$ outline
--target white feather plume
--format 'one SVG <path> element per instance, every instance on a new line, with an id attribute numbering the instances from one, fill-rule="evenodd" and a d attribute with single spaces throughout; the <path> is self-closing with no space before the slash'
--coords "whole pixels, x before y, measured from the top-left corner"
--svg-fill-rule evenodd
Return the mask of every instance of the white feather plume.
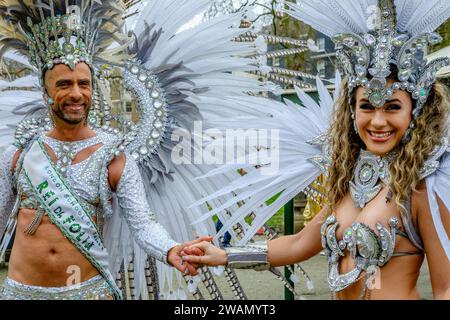
<path id="1" fill-rule="evenodd" d="M 378 0 L 315 0 L 313 1 L 298 1 L 295 3 L 286 2 L 287 8 L 285 12 L 297 19 L 302 21 L 311 26 L 315 29 L 330 37 L 338 33 L 346 33 L 363 34 L 369 31 L 368 23 L 370 16 L 375 12 L 369 8 L 378 4 Z M 446 21 L 450 16 L 450 2 L 447 0 L 432 0 L 428 1 L 418 0 L 395 0 L 394 3 L 396 7 L 397 17 L 397 30 L 403 32 L 407 32 L 412 36 L 433 31 Z"/>
<path id="2" fill-rule="evenodd" d="M 270 103 L 265 99 L 260 98 L 258 108 L 260 116 L 235 117 L 231 122 L 218 119 L 212 123 L 219 127 L 228 126 L 234 128 L 246 127 L 249 122 L 253 123 L 259 128 L 274 130 L 279 130 L 279 141 L 275 138 L 270 143 L 279 143 L 270 147 L 279 149 L 279 157 L 274 160 L 279 161 L 279 170 L 270 175 L 264 173 L 265 167 L 255 169 L 253 165 L 240 163 L 226 165 L 211 171 L 206 175 L 198 178 L 201 183 L 205 179 L 217 177 L 225 173 L 233 172 L 238 168 L 242 168 L 248 173 L 239 177 L 219 190 L 193 204 L 194 206 L 219 198 L 232 192 L 237 195 L 225 201 L 221 201 L 222 205 L 203 215 L 196 223 L 200 223 L 213 215 L 242 201 L 246 202 L 236 210 L 231 210 L 233 216 L 225 218 L 223 229 L 217 233 L 216 238 L 221 236 L 226 230 L 231 230 L 235 224 L 257 208 L 255 214 L 256 218 L 245 231 L 245 236 L 238 244 L 244 244 L 251 239 L 259 228 L 287 202 L 304 189 L 320 175 L 320 171 L 309 159 L 314 156 L 323 153 L 321 147 L 307 142 L 326 132 L 330 123 L 333 106 L 339 94 L 335 94 L 333 99 L 321 81 L 317 78 L 317 83 L 320 100 L 319 105 L 304 92 L 297 88 L 297 93 L 304 106 L 300 106 L 286 99 L 285 104 L 274 101 Z M 266 201 L 278 193 L 282 194 L 270 205 L 266 205 Z M 257 150 L 257 145 L 253 145 L 253 150 Z M 256 151 L 256 155 L 261 155 L 261 151 Z"/>

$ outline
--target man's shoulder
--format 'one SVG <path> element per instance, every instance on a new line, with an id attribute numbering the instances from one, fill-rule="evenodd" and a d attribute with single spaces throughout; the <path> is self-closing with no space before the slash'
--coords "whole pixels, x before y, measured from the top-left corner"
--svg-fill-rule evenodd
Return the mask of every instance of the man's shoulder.
<path id="1" fill-rule="evenodd" d="M 14 145 L 8 145 L 1 154 L 0 163 L 1 161 L 2 166 L 6 166 L 10 169 L 14 168 L 16 163 L 22 152 L 22 149 L 21 149 Z"/>
<path id="2" fill-rule="evenodd" d="M 112 148 L 120 143 L 122 140 L 120 136 L 116 134 L 111 130 L 99 128 L 94 130 L 96 133 L 100 138 L 103 144 L 107 146 Z"/>

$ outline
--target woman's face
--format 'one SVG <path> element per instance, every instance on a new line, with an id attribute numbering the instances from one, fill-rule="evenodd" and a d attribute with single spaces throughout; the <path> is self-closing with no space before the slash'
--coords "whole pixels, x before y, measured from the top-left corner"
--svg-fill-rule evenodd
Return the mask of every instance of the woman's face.
<path id="1" fill-rule="evenodd" d="M 356 104 L 355 108 L 356 122 L 359 136 L 366 146 L 366 150 L 380 156 L 384 156 L 396 147 L 400 142 L 405 133 L 408 128 L 412 118 L 412 100 L 408 92 L 397 90 L 385 104 L 383 107 L 377 109 L 371 105 L 365 94 L 365 89 L 359 86 L 356 91 Z"/>

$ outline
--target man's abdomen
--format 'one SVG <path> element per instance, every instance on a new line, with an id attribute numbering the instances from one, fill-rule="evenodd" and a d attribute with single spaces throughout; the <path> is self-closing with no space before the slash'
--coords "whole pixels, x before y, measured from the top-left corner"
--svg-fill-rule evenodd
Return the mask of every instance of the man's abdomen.
<path id="1" fill-rule="evenodd" d="M 9 264 L 8 277 L 18 282 L 29 285 L 51 287 L 60 287 L 73 285 L 91 278 L 99 273 L 97 270 L 62 233 L 56 225 L 52 224 L 48 216 L 44 217 L 35 234 L 31 235 L 27 235 L 23 232 L 30 224 L 34 216 L 36 211 L 28 209 L 20 209 L 18 216 L 17 228 Z"/>

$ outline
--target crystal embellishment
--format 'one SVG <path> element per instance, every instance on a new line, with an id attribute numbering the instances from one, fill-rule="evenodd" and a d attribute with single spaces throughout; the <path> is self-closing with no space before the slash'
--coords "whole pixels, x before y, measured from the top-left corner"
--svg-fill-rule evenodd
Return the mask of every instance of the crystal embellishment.
<path id="1" fill-rule="evenodd" d="M 441 68 L 450 65 L 450 57 L 440 58 L 427 62 L 426 54 L 428 45 L 434 45 L 442 41 L 442 37 L 435 32 L 412 35 L 404 31 L 404 27 L 399 27 L 396 17 L 398 13 L 394 0 L 384 0 L 377 3 L 381 13 L 376 23 L 366 33 L 338 33 L 332 36 L 332 40 L 336 43 L 336 55 L 347 78 L 350 90 L 354 90 L 358 86 L 363 86 L 372 105 L 378 108 L 382 107 L 395 90 L 406 90 L 411 84 L 415 88 L 426 88 L 424 95 L 417 94 L 412 97 L 416 100 L 415 107 L 417 111 L 413 113 L 414 119 L 419 115 L 426 102 L 437 72 Z M 406 86 L 388 85 L 386 79 L 392 75 L 391 65 L 396 65 L 398 71 L 397 78 L 402 82 L 406 83 Z M 374 79 L 383 81 L 375 88 L 372 82 Z"/>
<path id="2" fill-rule="evenodd" d="M 139 73 L 139 67 L 135 65 L 133 65 L 130 70 L 132 74 L 136 75 L 137 74 Z"/>
<path id="3" fill-rule="evenodd" d="M 134 129 L 125 136 L 122 145 L 127 147 L 135 160 L 141 161 L 155 153 L 160 145 L 165 133 L 167 121 L 167 105 L 164 91 L 158 82 L 158 78 L 137 61 L 129 61 L 128 66 L 123 73 L 125 87 L 133 94 L 137 101 L 139 101 L 137 110 L 139 113 L 139 120 L 141 124 L 138 129 Z"/>
<path id="4" fill-rule="evenodd" d="M 389 154 L 385 157 L 377 156 L 365 150 L 361 150 L 360 156 L 358 158 L 352 181 L 350 181 L 350 194 L 355 204 L 358 208 L 362 208 L 380 192 L 382 188 L 382 184 L 387 185 L 389 184 L 389 166 L 395 154 Z"/>

